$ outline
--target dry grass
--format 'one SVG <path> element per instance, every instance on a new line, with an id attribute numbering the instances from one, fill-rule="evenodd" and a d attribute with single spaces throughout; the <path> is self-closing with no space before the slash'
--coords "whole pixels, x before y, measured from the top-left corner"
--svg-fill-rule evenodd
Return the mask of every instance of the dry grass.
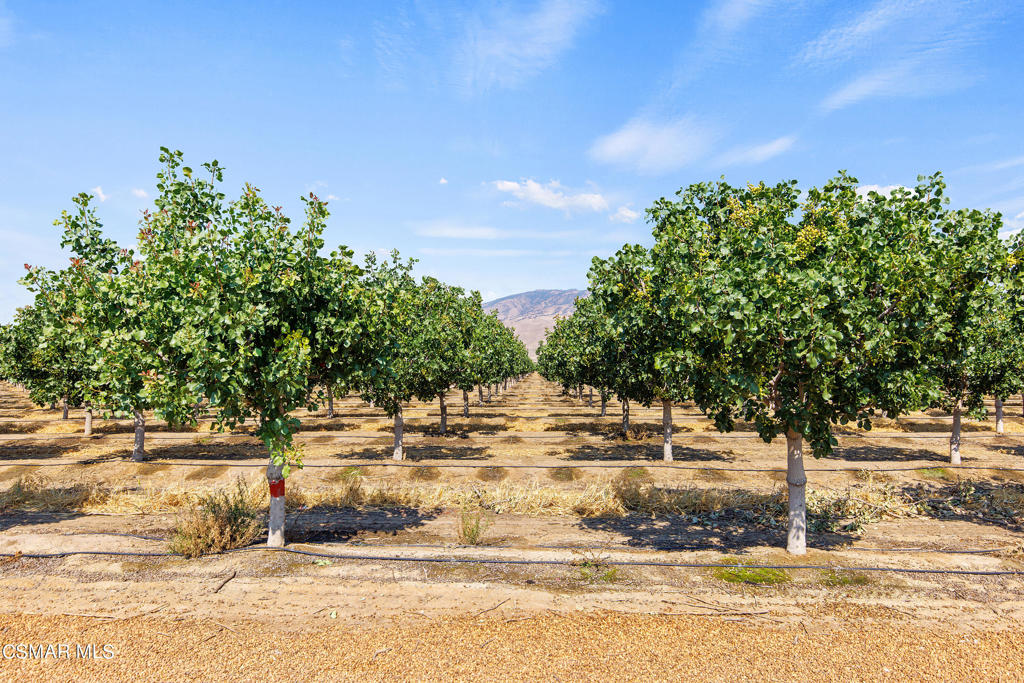
<path id="1" fill-rule="evenodd" d="M 169 547 L 170 551 L 192 558 L 211 553 L 216 553 L 249 545 L 259 536 L 262 526 L 262 510 L 254 502 L 254 496 L 249 485 L 239 478 L 233 489 L 220 489 L 202 496 L 199 505 L 183 512 L 179 517 Z"/>

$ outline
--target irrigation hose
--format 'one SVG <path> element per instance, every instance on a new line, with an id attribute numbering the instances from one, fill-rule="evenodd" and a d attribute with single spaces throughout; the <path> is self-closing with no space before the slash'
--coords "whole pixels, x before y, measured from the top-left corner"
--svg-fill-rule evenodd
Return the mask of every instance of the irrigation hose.
<path id="1" fill-rule="evenodd" d="M 986 554 L 1014 550 L 1010 547 L 963 549 L 933 549 L 920 547 L 900 548 L 876 548 L 852 546 L 840 549 L 844 551 L 924 553 L 949 554 Z M 81 536 L 114 536 L 161 542 L 169 542 L 168 538 L 120 532 L 64 532 L 53 535 L 66 537 Z M 566 550 L 586 552 L 596 552 L 609 551 L 608 547 L 548 544 L 534 545 L 525 549 L 552 550 Z M 451 548 L 449 544 L 388 544 L 383 547 L 402 550 L 413 549 L 432 549 L 441 550 Z M 682 546 L 662 547 L 651 549 L 660 552 L 676 552 L 706 550 L 708 548 L 689 548 Z M 377 544 L 357 543 L 347 543 L 347 547 L 381 547 Z M 520 549 L 515 546 L 497 545 L 488 545 L 488 548 L 501 550 Z"/>
<path id="2" fill-rule="evenodd" d="M 1024 576 L 1023 570 L 983 570 L 881 567 L 868 566 L 778 565 L 752 565 L 721 563 L 711 563 L 628 560 L 610 560 L 602 563 L 609 566 L 659 567 L 697 569 L 741 569 L 754 567 L 762 569 L 880 572 L 947 575 L 984 576 Z M 438 564 L 477 564 L 531 566 L 572 566 L 571 562 L 560 560 L 539 560 L 484 558 L 422 557 L 402 557 L 362 554 L 354 555 L 341 555 L 290 548 L 277 548 L 264 546 L 240 548 L 223 552 L 228 553 L 251 552 L 280 552 L 336 560 L 394 562 L 414 562 Z M 11 558 L 47 559 L 75 556 L 158 557 L 185 557 L 178 553 L 164 553 L 125 551 L 86 551 L 82 550 L 48 553 L 0 553 L 0 557 Z"/>

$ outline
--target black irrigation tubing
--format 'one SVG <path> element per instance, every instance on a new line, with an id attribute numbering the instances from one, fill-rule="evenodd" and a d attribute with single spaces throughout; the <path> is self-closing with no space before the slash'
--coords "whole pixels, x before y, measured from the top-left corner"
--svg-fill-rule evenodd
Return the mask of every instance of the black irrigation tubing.
<path id="1" fill-rule="evenodd" d="M 875 566 L 781 565 L 750 565 L 721 563 L 675 562 L 646 560 L 608 560 L 601 563 L 608 566 L 661 567 L 699 569 L 757 569 L 884 572 L 922 574 L 986 576 L 1024 576 L 1023 570 L 983 570 L 879 567 Z M 416 557 L 363 554 L 347 554 L 343 555 L 290 548 L 276 548 L 263 546 L 241 548 L 223 551 L 229 553 L 262 551 L 290 553 L 305 556 L 339 560 L 385 562 L 403 562 L 443 564 L 477 564 L 531 566 L 573 566 L 573 562 L 561 560 L 440 557 Z M 157 557 L 184 557 L 178 553 L 165 553 L 122 551 L 66 551 L 47 553 L 0 553 L 0 557 L 13 558 L 46 559 L 76 556 Z"/>
<path id="2" fill-rule="evenodd" d="M 439 434 L 419 434 L 415 432 L 404 436 L 411 442 L 431 438 L 448 438 L 467 441 L 506 440 L 511 444 L 527 439 L 548 440 L 573 440 L 599 443 L 609 441 L 605 435 L 573 434 L 569 432 L 547 433 L 521 432 L 509 432 L 498 434 L 482 434 L 446 437 Z M 0 443 L 39 440 L 57 441 L 78 440 L 102 440 L 108 437 L 127 440 L 134 437 L 130 432 L 106 434 L 94 434 L 88 437 L 81 434 L 42 433 L 26 434 L 0 434 Z M 913 440 L 949 440 L 949 433 L 921 434 L 881 433 L 866 434 L 835 434 L 836 439 L 866 440 L 870 439 Z M 313 431 L 298 432 L 295 436 L 298 441 L 318 439 L 343 441 L 348 440 L 370 441 L 376 439 L 391 440 L 392 436 L 390 432 L 370 434 L 347 434 L 325 433 Z M 244 433 L 220 433 L 206 434 L 193 432 L 167 433 L 156 432 L 145 435 L 147 440 L 164 441 L 186 440 L 192 438 L 223 440 L 233 438 L 257 437 Z M 682 445 L 689 441 L 698 440 L 762 439 L 757 433 L 700 434 L 684 432 L 674 435 L 675 445 Z M 978 434 L 961 437 L 961 442 L 998 439 L 1002 441 L 1014 438 L 1024 438 L 1024 434 Z M 619 445 L 643 445 L 645 439 L 636 439 Z M 654 441 L 658 436 L 652 435 L 648 440 Z"/>
<path id="3" fill-rule="evenodd" d="M 655 462 L 626 462 L 618 464 L 599 463 L 583 464 L 506 464 L 481 461 L 467 464 L 455 463 L 435 463 L 383 462 L 352 461 L 354 462 L 318 464 L 304 464 L 301 469 L 382 467 L 455 469 L 459 468 L 550 469 L 626 469 L 633 468 L 735 472 L 753 472 L 757 473 L 786 472 L 786 468 L 736 468 L 670 464 Z M 220 466 L 242 468 L 266 468 L 266 462 L 248 463 L 239 463 L 228 461 L 175 462 L 171 461 L 149 460 L 138 462 L 128 460 L 124 461 L 36 463 L 32 462 L 6 462 L 0 459 L 0 466 L 51 467 L 65 467 L 77 465 L 110 464 L 114 462 L 142 465 L 161 465 L 191 467 Z M 937 463 L 911 467 L 861 468 L 851 466 L 830 468 L 804 468 L 808 472 L 899 472 L 938 468 L 953 470 L 989 470 L 1015 472 L 1024 472 L 1024 468 L 982 465 L 955 465 Z"/>
<path id="4" fill-rule="evenodd" d="M 914 552 L 944 554 L 986 554 L 1014 550 L 1010 547 L 1004 547 L 981 549 L 935 549 L 915 547 L 911 548 L 876 548 L 849 546 L 840 551 L 896 552 Z M 522 548 L 517 546 L 489 545 L 488 549 L 511 550 L 568 550 L 584 552 L 608 551 L 613 549 L 603 546 L 577 546 L 550 544 L 544 544 Z M 405 550 L 412 549 L 447 549 L 452 546 L 440 544 L 376 544 L 361 542 L 342 544 L 348 547 L 380 547 Z M 134 538 L 151 541 L 168 542 L 169 538 L 117 532 L 65 532 L 54 535 L 61 536 L 86 536 L 101 535 Z M 678 547 L 671 548 L 652 548 L 657 552 L 689 552 L 705 549 Z M 623 548 L 622 551 L 636 551 L 632 548 Z"/>

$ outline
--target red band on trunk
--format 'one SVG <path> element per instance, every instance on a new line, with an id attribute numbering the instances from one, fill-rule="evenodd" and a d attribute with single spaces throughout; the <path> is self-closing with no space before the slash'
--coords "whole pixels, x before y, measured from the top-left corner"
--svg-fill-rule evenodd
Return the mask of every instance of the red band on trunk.
<path id="1" fill-rule="evenodd" d="M 285 495 L 285 479 L 279 479 L 277 480 L 269 481 L 269 489 L 271 497 L 277 498 Z"/>

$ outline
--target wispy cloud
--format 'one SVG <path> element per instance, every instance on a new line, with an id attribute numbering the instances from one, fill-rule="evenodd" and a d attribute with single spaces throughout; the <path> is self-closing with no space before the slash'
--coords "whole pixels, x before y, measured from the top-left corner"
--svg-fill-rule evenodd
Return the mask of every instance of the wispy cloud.
<path id="1" fill-rule="evenodd" d="M 520 181 L 497 180 L 492 183 L 499 192 L 508 193 L 521 201 L 564 211 L 568 213 L 575 211 L 608 211 L 608 201 L 602 194 L 594 192 L 569 192 L 557 181 L 553 180 L 546 184 L 542 184 L 532 179 L 524 179 Z"/>
<path id="2" fill-rule="evenodd" d="M 845 108 L 868 99 L 879 97 L 918 97 L 944 93 L 964 87 L 973 79 L 950 63 L 941 67 L 925 58 L 914 58 L 892 65 L 887 65 L 860 75 L 827 96 L 820 104 L 822 112 L 830 112 Z"/>
<path id="3" fill-rule="evenodd" d="M 412 224 L 415 234 L 424 237 L 446 239 L 479 240 L 543 239 L 547 240 L 572 239 L 577 239 L 585 235 L 580 230 L 515 230 L 501 229 L 489 226 L 467 224 L 454 220 L 438 219 L 436 220 L 418 222 Z"/>
<path id="4" fill-rule="evenodd" d="M 445 177 L 441 177 L 439 181 L 440 186 L 441 185 L 445 185 L 449 182 Z"/>
<path id="5" fill-rule="evenodd" d="M 783 136 L 762 144 L 745 146 L 736 146 L 726 151 L 717 159 L 717 163 L 724 166 L 735 165 L 750 165 L 764 162 L 789 150 L 798 139 L 795 135 Z"/>
<path id="6" fill-rule="evenodd" d="M 888 29 L 911 17 L 927 3 L 920 1 L 899 1 L 885 0 L 847 22 L 829 29 L 805 45 L 799 56 L 800 60 L 806 63 L 820 64 L 844 61 L 867 49 Z"/>
<path id="7" fill-rule="evenodd" d="M 102 186 L 96 186 L 90 190 L 99 200 L 101 202 L 105 202 L 110 197 L 103 192 Z"/>
<path id="8" fill-rule="evenodd" d="M 693 116 L 669 121 L 653 121 L 639 116 L 628 122 L 618 130 L 597 139 L 590 148 L 590 156 L 597 161 L 632 169 L 641 173 L 656 174 L 676 170 L 706 156 L 718 134 L 714 129 L 699 122 Z"/>
<path id="9" fill-rule="evenodd" d="M 640 217 L 641 213 L 632 209 L 627 206 L 620 206 L 617 211 L 609 216 L 609 219 L 614 222 L 629 223 L 635 222 Z"/>
<path id="10" fill-rule="evenodd" d="M 7 9 L 4 1 L 0 0 L 0 48 L 4 48 L 13 44 L 14 40 L 14 36 L 13 17 Z"/>
<path id="11" fill-rule="evenodd" d="M 741 49 L 742 42 L 733 40 L 737 34 L 750 26 L 756 18 L 760 16 L 773 5 L 778 4 L 778 0 L 714 0 L 704 11 L 696 23 L 696 39 L 685 50 L 675 68 L 671 90 L 675 90 L 693 81 L 706 69 Z"/>
<path id="12" fill-rule="evenodd" d="M 456 60 L 457 76 L 462 85 L 471 90 L 483 90 L 515 87 L 555 63 L 559 55 L 569 48 L 585 23 L 600 11 L 600 4 L 593 0 L 542 0 L 533 10 L 525 12 L 510 9 L 516 5 L 498 7 L 486 13 L 473 16 L 466 22 L 465 35 Z"/>
<path id="13" fill-rule="evenodd" d="M 868 9 L 833 26 L 805 45 L 796 58 L 797 65 L 822 69 L 834 69 L 852 66 L 854 75 L 824 98 L 818 108 L 824 112 L 835 111 L 872 98 L 889 97 L 921 97 L 950 92 L 964 87 L 977 80 L 979 68 L 973 62 L 969 48 L 986 40 L 988 26 L 999 11 L 997 5 L 953 0 L 881 0 Z"/>
<path id="14" fill-rule="evenodd" d="M 569 250 L 558 251 L 531 249 L 515 249 L 456 247 L 446 248 L 424 247 L 419 250 L 423 254 L 445 256 L 505 257 L 538 256 L 550 257 L 557 256 L 568 256 L 577 253 Z"/>
<path id="15" fill-rule="evenodd" d="M 134 196 L 140 199 L 146 199 L 150 196 L 146 190 L 139 188 L 134 188 L 130 191 Z"/>

